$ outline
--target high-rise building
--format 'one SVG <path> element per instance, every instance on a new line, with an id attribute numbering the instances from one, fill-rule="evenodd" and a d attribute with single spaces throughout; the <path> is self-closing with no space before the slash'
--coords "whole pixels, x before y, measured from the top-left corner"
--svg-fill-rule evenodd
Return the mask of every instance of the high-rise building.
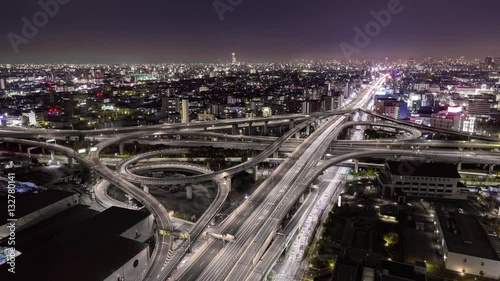
<path id="1" fill-rule="evenodd" d="M 489 56 L 485 58 L 485 63 L 489 65 L 493 64 L 494 62 L 494 61 L 493 57 Z"/>
<path id="2" fill-rule="evenodd" d="M 326 93 L 324 93 L 328 96 L 332 95 L 331 94 L 332 89 L 332 85 L 330 81 L 328 81 L 325 83 L 326 87 Z"/>
<path id="3" fill-rule="evenodd" d="M 5 80 L 4 79 L 0 79 L 0 90 L 4 90 L 5 88 Z"/>
<path id="4" fill-rule="evenodd" d="M 179 98 L 175 98 L 163 97 L 162 99 L 162 103 L 161 114 L 164 115 L 168 115 L 181 112 L 181 103 Z"/>
<path id="5" fill-rule="evenodd" d="M 471 116 L 478 117 L 482 117 L 486 118 L 490 116 L 491 110 L 491 106 L 489 102 L 488 101 L 480 100 L 471 100 L 470 102 L 469 100 L 468 113 Z"/>
<path id="6" fill-rule="evenodd" d="M 343 94 L 340 92 L 336 92 L 331 96 L 323 96 L 322 103 L 322 110 L 325 111 L 330 111 L 338 109 L 342 106 L 343 102 Z"/>
<path id="7" fill-rule="evenodd" d="M 317 112 L 319 112 L 321 108 L 321 101 L 319 100 L 310 100 L 306 101 L 303 101 L 302 104 L 302 108 L 301 113 L 303 114 L 307 114 Z"/>
<path id="8" fill-rule="evenodd" d="M 474 117 L 466 116 L 462 123 L 462 127 L 461 131 L 464 132 L 469 133 L 473 133 L 475 132 L 476 118 Z"/>
<path id="9" fill-rule="evenodd" d="M 349 98 L 352 92 L 352 87 L 348 81 L 345 87 L 344 94 L 344 98 L 347 99 Z"/>
<path id="10" fill-rule="evenodd" d="M 33 111 L 32 110 L 29 114 L 29 125 L 35 126 L 36 124 L 37 126 L 37 120 L 36 113 Z"/>
<path id="11" fill-rule="evenodd" d="M 400 118 L 400 103 L 396 98 L 376 97 L 375 106 L 375 111 L 380 114 L 392 117 L 397 119 Z"/>
<path id="12" fill-rule="evenodd" d="M 49 103 L 52 107 L 55 103 L 54 90 L 52 89 L 50 89 L 49 92 Z"/>
<path id="13" fill-rule="evenodd" d="M 182 113 L 181 120 L 182 118 L 182 123 L 189 123 L 189 103 L 188 99 L 183 99 L 182 102 Z"/>
<path id="14" fill-rule="evenodd" d="M 236 54 L 234 53 L 232 53 L 232 64 L 237 64 Z"/>

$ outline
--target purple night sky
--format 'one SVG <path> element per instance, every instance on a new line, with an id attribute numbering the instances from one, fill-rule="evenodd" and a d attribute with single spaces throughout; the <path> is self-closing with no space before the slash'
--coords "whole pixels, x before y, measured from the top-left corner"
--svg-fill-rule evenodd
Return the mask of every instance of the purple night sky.
<path id="1" fill-rule="evenodd" d="M 22 36 L 23 16 L 32 21 L 34 14 L 42 9 L 36 0 L 3 0 L 0 21 L 0 63 L 77 63 L 204 62 L 230 61 L 230 52 L 236 52 L 239 60 L 260 62 L 296 59 L 344 59 L 339 46 L 343 41 L 353 45 L 356 26 L 364 28 L 373 18 L 370 12 L 386 9 L 390 0 L 244 0 L 231 11 L 224 13 L 224 21 L 220 20 L 211 0 L 144 0 L 140 1 L 122 0 L 58 0 L 70 2 L 60 6 L 60 10 L 25 44 L 20 44 L 18 54 L 14 50 L 7 34 L 11 32 Z M 483 58 L 488 55 L 500 57 L 500 1 L 496 0 L 400 0 L 402 12 L 393 16 L 391 20 L 360 54 L 352 57 L 363 59 L 399 58 L 452 57 Z M 216 0 L 226 4 L 230 0 Z"/>

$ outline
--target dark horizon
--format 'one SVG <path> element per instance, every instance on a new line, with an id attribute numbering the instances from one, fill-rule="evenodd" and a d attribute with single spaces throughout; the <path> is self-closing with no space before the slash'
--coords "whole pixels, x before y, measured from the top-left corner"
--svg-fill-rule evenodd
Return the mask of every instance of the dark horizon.
<path id="1" fill-rule="evenodd" d="M 339 46 L 343 42 L 354 46 L 355 27 L 363 28 L 374 19 L 371 11 L 377 12 L 387 9 L 392 0 L 356 1 L 345 2 L 331 1 L 320 1 L 314 4 L 304 1 L 291 2 L 283 0 L 270 1 L 258 0 L 243 0 L 230 11 L 223 13 L 223 22 L 213 3 L 227 3 L 227 0 L 187 2 L 178 0 L 161 2 L 149 0 L 139 2 L 127 0 L 110 3 L 101 3 L 94 0 L 60 0 L 59 9 L 31 38 L 17 39 L 25 42 L 19 44 L 17 54 L 11 43 L 13 34 L 22 36 L 23 16 L 32 22 L 35 14 L 43 10 L 36 0 L 20 2 L 12 0 L 2 4 L 5 14 L 0 20 L 0 33 L 4 34 L 0 43 L 0 63 L 101 63 L 106 64 L 129 63 L 213 63 L 230 61 L 230 54 L 235 52 L 239 61 L 248 62 L 279 62 L 299 59 L 318 60 L 347 60 Z M 486 0 L 479 3 L 471 0 L 463 1 L 459 4 L 451 1 L 409 0 L 400 0 L 398 14 L 392 14 L 391 19 L 364 48 L 359 48 L 359 54 L 352 54 L 352 60 L 380 60 L 387 57 L 392 61 L 414 59 L 453 57 L 465 56 L 469 60 L 500 56 L 500 38 L 497 34 L 500 27 L 497 17 L 500 1 Z"/>

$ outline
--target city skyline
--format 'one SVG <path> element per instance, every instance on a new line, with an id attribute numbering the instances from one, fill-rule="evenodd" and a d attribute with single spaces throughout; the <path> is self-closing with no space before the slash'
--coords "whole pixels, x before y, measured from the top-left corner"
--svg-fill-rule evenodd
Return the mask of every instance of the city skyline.
<path id="1" fill-rule="evenodd" d="M 47 4 L 50 12 L 47 20 L 39 13 L 46 11 L 36 0 L 25 3 L 4 3 L 4 10 L 9 11 L 0 21 L 0 32 L 5 35 L 0 42 L 0 63 L 94 63 L 231 62 L 230 53 L 237 53 L 238 61 L 255 62 L 277 62 L 298 59 L 327 60 L 348 60 L 340 47 L 343 42 L 353 45 L 357 26 L 362 30 L 374 20 L 373 13 L 377 13 L 396 3 L 400 9 L 375 34 L 360 51 L 349 58 L 364 60 L 389 58 L 391 60 L 432 57 L 436 58 L 465 56 L 471 59 L 482 59 L 487 56 L 497 57 L 499 40 L 495 34 L 499 27 L 494 12 L 498 10 L 500 3 L 493 1 L 485 1 L 480 5 L 468 0 L 452 10 L 449 2 L 379 0 L 368 3 L 357 1 L 353 3 L 320 3 L 313 5 L 303 2 L 290 3 L 283 1 L 266 2 L 262 1 L 233 1 L 240 3 L 232 6 L 221 1 L 199 3 L 161 2 L 147 1 L 139 5 L 130 1 L 122 1 L 120 6 L 114 3 L 105 3 L 59 0 L 57 9 Z M 24 16 L 31 24 L 35 15 L 39 16 L 40 26 L 29 38 L 23 36 Z M 55 3 L 49 0 L 39 3 Z"/>

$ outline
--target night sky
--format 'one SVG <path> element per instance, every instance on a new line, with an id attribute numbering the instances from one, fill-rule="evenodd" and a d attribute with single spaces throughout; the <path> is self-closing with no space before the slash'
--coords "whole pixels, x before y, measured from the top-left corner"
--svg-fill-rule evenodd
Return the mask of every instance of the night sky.
<path id="1" fill-rule="evenodd" d="M 60 11 L 26 44 L 19 45 L 19 53 L 15 53 L 8 36 L 9 32 L 22 35 L 22 17 L 27 17 L 31 21 L 35 13 L 42 10 L 37 0 L 2 0 L 0 22 L 0 63 L 92 63 L 223 62 L 230 61 L 230 52 L 236 52 L 239 60 L 250 62 L 265 62 L 298 59 L 345 59 L 339 46 L 343 41 L 354 46 L 355 26 L 363 27 L 373 19 L 369 11 L 385 9 L 391 0 L 244 0 L 231 11 L 224 13 L 224 21 L 220 20 L 211 0 L 63 0 L 70 3 L 60 6 Z M 393 16 L 390 24 L 371 40 L 370 44 L 353 58 L 366 59 L 381 59 L 387 57 L 392 60 L 413 58 L 418 59 L 430 56 L 440 58 L 444 56 L 455 57 L 464 55 L 468 58 L 482 58 L 489 55 L 500 56 L 500 0 L 401 0 L 402 13 Z M 224 3 L 230 0 L 217 0 Z"/>

